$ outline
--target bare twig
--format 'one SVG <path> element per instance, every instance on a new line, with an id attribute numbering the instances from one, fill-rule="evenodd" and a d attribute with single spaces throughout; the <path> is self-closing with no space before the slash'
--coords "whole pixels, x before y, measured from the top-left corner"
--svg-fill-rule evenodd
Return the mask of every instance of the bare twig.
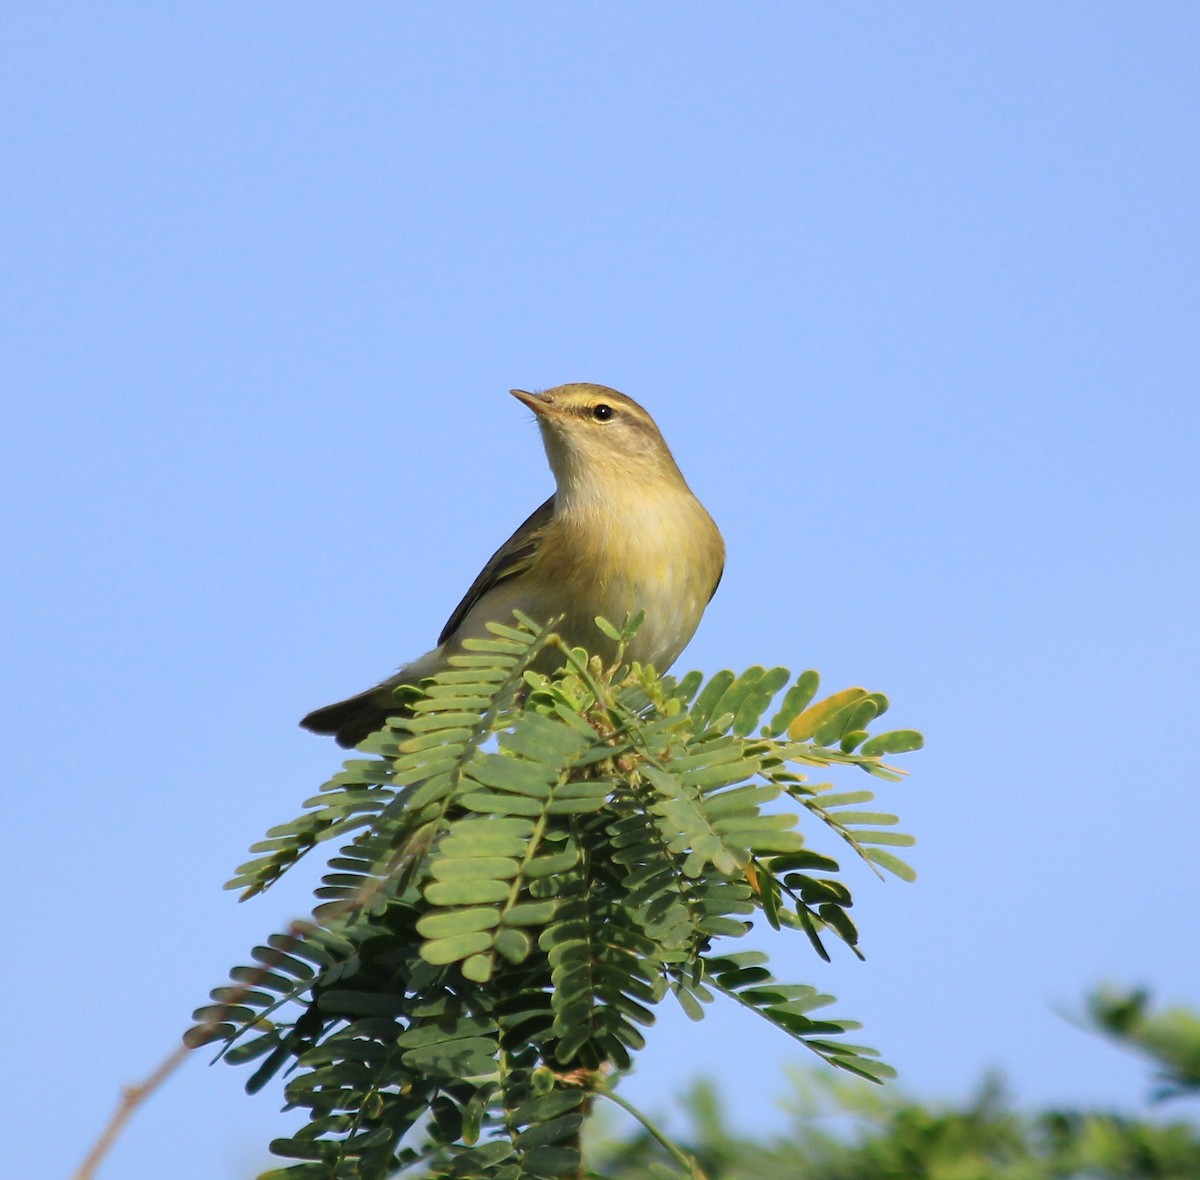
<path id="1" fill-rule="evenodd" d="M 191 1053 L 191 1049 L 184 1044 L 175 1050 L 140 1084 L 123 1088 L 119 1104 L 111 1119 L 83 1162 L 73 1176 L 73 1180 L 91 1180 L 100 1164 L 111 1148 L 138 1107 L 167 1080 Z"/>
<path id="2" fill-rule="evenodd" d="M 171 1077 L 193 1050 L 217 1039 L 217 1032 L 229 1010 L 235 1006 L 273 970 L 279 960 L 265 955 L 257 970 L 230 993 L 216 1011 L 204 1022 L 189 1029 L 182 1045 L 166 1056 L 141 1084 L 123 1087 L 117 1108 L 80 1166 L 72 1176 L 72 1180 L 93 1180 L 101 1164 L 137 1109 Z M 288 924 L 285 935 L 298 941 L 317 926 L 326 927 L 338 918 L 368 905 L 403 866 L 394 857 L 383 876 L 373 878 L 339 906 L 323 909 L 319 922 L 297 919 Z"/>

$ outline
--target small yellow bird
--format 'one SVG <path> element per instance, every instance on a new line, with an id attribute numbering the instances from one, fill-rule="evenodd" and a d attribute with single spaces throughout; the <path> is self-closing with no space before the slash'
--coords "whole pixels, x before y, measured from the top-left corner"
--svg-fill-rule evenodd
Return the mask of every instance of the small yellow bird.
<path id="1" fill-rule="evenodd" d="M 646 618 L 627 649 L 626 657 L 665 671 L 688 643 L 719 583 L 724 566 L 724 544 L 717 526 L 687 485 L 652 417 L 632 399 L 606 386 L 570 383 L 537 394 L 515 389 L 511 393 L 535 412 L 556 484 L 555 494 L 538 508 L 490 559 L 442 629 L 437 647 L 363 693 L 309 713 L 300 724 L 315 733 L 333 734 L 340 745 L 351 748 L 403 710 L 393 693 L 401 685 L 413 685 L 447 667 L 466 639 L 487 636 L 488 621 L 511 622 L 514 608 L 541 623 L 563 616 L 556 629 L 566 643 L 605 656 L 613 647 L 594 624 L 597 615 L 619 624 L 627 616 L 644 609 Z"/>

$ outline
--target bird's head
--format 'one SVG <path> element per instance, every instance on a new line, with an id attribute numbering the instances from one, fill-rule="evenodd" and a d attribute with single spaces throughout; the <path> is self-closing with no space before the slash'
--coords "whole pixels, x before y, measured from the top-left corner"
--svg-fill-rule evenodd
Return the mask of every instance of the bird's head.
<path id="1" fill-rule="evenodd" d="M 620 392 L 601 385 L 578 383 L 559 386 L 539 393 L 513 389 L 511 393 L 535 412 L 550 465 L 561 493 L 575 500 L 613 500 L 614 488 L 628 494 L 651 493 L 663 487 L 682 484 L 682 477 L 654 420 L 637 402 Z"/>

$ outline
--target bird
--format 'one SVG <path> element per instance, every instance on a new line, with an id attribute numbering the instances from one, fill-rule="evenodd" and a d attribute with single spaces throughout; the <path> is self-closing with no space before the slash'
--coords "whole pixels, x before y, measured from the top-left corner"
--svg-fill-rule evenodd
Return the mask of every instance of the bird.
<path id="1" fill-rule="evenodd" d="M 617 624 L 643 610 L 645 619 L 626 647 L 623 658 L 666 671 L 691 639 L 721 579 L 726 550 L 718 526 L 690 489 L 651 415 L 631 397 L 602 385 L 572 382 L 539 392 L 512 389 L 511 394 L 533 411 L 556 485 L 554 493 L 529 516 L 487 562 L 443 627 L 434 648 L 362 693 L 309 712 L 299 724 L 314 733 L 333 735 L 340 746 L 351 749 L 405 711 L 395 692 L 445 670 L 466 639 L 488 637 L 488 622 L 511 623 L 516 609 L 543 625 L 557 619 L 554 629 L 567 644 L 610 659 L 616 646 L 595 626 L 597 615 Z"/>

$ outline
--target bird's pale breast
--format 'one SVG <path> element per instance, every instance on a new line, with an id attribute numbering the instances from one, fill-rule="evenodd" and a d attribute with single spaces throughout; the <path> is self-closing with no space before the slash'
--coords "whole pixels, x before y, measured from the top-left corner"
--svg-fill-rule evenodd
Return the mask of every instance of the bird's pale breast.
<path id="1" fill-rule="evenodd" d="M 715 526 L 699 502 L 689 494 L 654 498 L 653 504 L 636 501 L 567 513 L 542 544 L 530 580 L 546 590 L 567 614 L 564 639 L 591 650 L 602 650 L 606 644 L 592 621 L 598 614 L 619 625 L 625 616 L 643 609 L 647 615 L 629 650 L 629 657 L 662 670 L 671 665 L 693 635 L 719 577 L 723 560 L 723 546 Z"/>

